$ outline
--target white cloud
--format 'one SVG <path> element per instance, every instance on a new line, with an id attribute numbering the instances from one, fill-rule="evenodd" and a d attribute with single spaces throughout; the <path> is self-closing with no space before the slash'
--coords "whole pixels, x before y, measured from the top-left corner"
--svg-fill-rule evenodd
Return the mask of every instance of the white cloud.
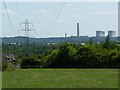
<path id="1" fill-rule="evenodd" d="M 60 17 L 55 21 L 58 23 L 66 23 L 67 21 L 64 17 Z"/>
<path id="2" fill-rule="evenodd" d="M 7 9 L 3 9 L 2 12 L 3 15 L 7 15 L 8 13 L 8 15 L 12 16 L 16 13 L 12 10 L 10 9 L 5 10 Z"/>
<path id="3" fill-rule="evenodd" d="M 41 9 L 36 12 L 39 14 L 44 15 L 48 15 L 49 13 L 50 12 L 46 9 Z"/>

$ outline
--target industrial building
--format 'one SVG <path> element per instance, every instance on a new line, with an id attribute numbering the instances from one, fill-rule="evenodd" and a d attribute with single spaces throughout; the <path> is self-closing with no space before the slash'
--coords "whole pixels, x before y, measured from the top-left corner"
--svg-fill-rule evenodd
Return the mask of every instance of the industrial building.
<path id="1" fill-rule="evenodd" d="M 105 32 L 103 31 L 96 31 L 96 37 L 105 37 Z"/>
<path id="2" fill-rule="evenodd" d="M 116 37 L 116 31 L 108 31 L 108 35 L 111 37 Z"/>

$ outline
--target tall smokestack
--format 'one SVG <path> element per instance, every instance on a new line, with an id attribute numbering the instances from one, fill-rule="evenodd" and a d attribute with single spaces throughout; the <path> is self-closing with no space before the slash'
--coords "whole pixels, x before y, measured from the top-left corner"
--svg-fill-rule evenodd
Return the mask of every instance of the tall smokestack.
<path id="1" fill-rule="evenodd" d="M 77 23 L 77 37 L 79 37 L 79 23 Z"/>
<path id="2" fill-rule="evenodd" d="M 65 37 L 67 37 L 67 33 L 65 33 Z"/>

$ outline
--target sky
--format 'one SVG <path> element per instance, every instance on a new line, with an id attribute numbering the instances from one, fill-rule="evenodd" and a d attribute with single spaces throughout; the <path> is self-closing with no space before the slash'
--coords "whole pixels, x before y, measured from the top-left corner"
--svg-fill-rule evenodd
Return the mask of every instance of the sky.
<path id="1" fill-rule="evenodd" d="M 34 31 L 30 31 L 29 34 L 30 37 L 44 38 L 49 37 L 64 37 L 66 32 L 67 34 L 67 36 L 76 36 L 77 34 L 77 23 L 81 24 L 80 25 L 80 36 L 94 36 L 96 35 L 96 31 L 105 31 L 106 35 L 107 35 L 108 30 L 118 31 L 118 3 L 116 2 L 6 2 L 7 12 L 6 11 L 5 7 L 2 2 L 2 10 L 0 18 L 0 20 L 2 15 L 2 37 L 25 36 L 25 32 L 24 31 L 20 31 L 18 34 L 18 30 L 23 29 L 24 27 L 24 25 L 20 26 L 20 23 L 24 22 L 26 19 L 34 24 L 35 25 L 30 25 L 30 29 L 31 28 L 35 29 L 35 33 Z M 9 19 L 8 17 L 9 15 Z"/>

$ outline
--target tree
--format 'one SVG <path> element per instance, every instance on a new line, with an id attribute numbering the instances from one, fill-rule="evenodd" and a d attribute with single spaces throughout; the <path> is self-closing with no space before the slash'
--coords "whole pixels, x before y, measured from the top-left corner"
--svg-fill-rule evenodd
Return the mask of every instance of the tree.
<path id="1" fill-rule="evenodd" d="M 24 59 L 23 57 L 21 64 L 21 68 L 39 68 L 40 67 L 40 63 L 39 60 L 34 59 L 36 58 L 30 57 L 25 57 Z"/>
<path id="2" fill-rule="evenodd" d="M 77 67 L 89 67 L 93 64 L 91 64 L 94 58 L 93 57 L 94 55 L 91 49 L 89 49 L 91 48 L 83 45 L 80 45 L 77 51 L 76 55 Z"/>
<path id="3" fill-rule="evenodd" d="M 103 48 L 108 49 L 113 49 L 117 47 L 116 43 L 110 40 L 110 38 L 108 34 L 107 36 L 104 43 L 102 44 Z"/>
<path id="4" fill-rule="evenodd" d="M 93 44 L 94 42 L 92 37 L 89 38 L 91 39 L 87 42 L 90 44 Z"/>

